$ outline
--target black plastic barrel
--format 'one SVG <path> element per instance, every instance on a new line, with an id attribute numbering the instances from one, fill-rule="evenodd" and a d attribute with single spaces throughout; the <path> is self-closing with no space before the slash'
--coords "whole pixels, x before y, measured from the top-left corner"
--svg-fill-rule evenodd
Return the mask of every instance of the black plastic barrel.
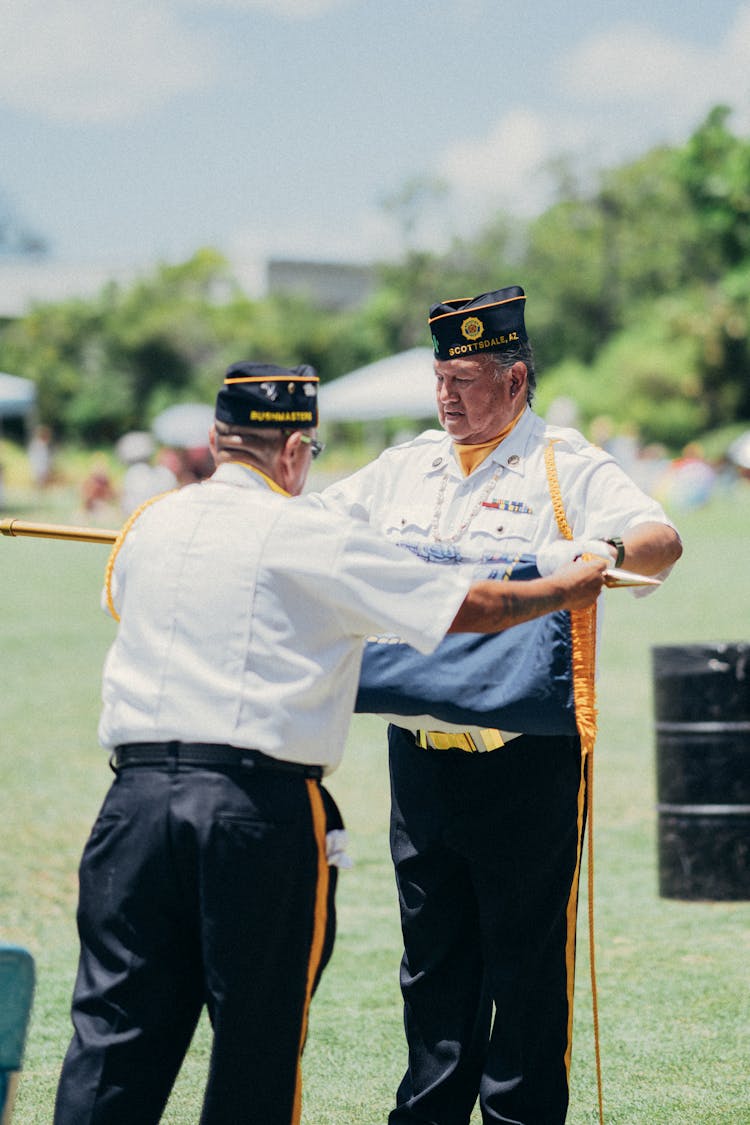
<path id="1" fill-rule="evenodd" d="M 657 646 L 652 649 L 656 746 L 659 878 L 660 896 L 688 900 L 750 900 L 750 644 L 713 643 L 678 646 Z"/>

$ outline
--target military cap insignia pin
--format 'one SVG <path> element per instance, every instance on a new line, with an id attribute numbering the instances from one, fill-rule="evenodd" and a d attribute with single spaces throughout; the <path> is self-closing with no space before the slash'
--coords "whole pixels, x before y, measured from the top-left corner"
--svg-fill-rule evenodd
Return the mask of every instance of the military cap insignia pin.
<path id="1" fill-rule="evenodd" d="M 478 317 L 470 316 L 463 320 L 461 324 L 461 333 L 467 340 L 474 341 L 480 338 L 484 332 L 484 324 Z"/>

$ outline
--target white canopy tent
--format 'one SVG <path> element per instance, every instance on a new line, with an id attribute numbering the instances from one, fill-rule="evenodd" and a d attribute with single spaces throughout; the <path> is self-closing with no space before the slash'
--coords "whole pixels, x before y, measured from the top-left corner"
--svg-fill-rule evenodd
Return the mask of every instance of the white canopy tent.
<path id="1" fill-rule="evenodd" d="M 320 415 L 322 424 L 341 421 L 368 421 L 402 417 L 425 421 L 437 418 L 432 350 L 426 347 L 418 347 L 371 363 L 320 387 L 319 395 Z"/>
<path id="2" fill-rule="evenodd" d="M 26 417 L 33 412 L 36 400 L 36 390 L 35 385 L 32 381 L 16 376 L 0 372 L 0 420 L 4 417 Z"/>
<path id="3" fill-rule="evenodd" d="M 204 403 L 190 402 L 176 404 L 163 410 L 152 422 L 152 433 L 161 444 L 177 448 L 208 448 L 208 435 L 214 420 L 214 406 Z"/>

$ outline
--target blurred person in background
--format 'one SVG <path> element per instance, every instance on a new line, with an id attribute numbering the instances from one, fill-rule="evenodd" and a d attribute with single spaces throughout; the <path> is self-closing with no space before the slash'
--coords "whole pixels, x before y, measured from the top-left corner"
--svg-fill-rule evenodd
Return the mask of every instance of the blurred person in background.
<path id="1" fill-rule="evenodd" d="M 127 467 L 123 478 L 120 495 L 120 508 L 123 516 L 128 517 L 142 504 L 159 494 L 177 487 L 178 481 L 174 472 L 156 456 L 156 445 L 150 434 L 144 431 L 134 431 L 123 436 L 117 443 L 116 451 L 119 458 Z"/>
<path id="2" fill-rule="evenodd" d="M 27 451 L 32 481 L 35 488 L 44 489 L 51 482 L 53 474 L 52 435 L 51 429 L 45 425 L 38 425 L 34 430 Z"/>

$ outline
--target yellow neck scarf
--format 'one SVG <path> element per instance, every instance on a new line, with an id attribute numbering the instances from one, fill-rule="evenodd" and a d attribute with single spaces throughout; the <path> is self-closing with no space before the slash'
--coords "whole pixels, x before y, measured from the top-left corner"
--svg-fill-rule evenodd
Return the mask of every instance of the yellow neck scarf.
<path id="1" fill-rule="evenodd" d="M 507 437 L 517 424 L 524 412 L 522 409 L 517 416 L 496 436 L 485 442 L 477 444 L 465 445 L 454 443 L 454 449 L 458 460 L 463 472 L 464 476 L 470 475 L 503 440 Z"/>

